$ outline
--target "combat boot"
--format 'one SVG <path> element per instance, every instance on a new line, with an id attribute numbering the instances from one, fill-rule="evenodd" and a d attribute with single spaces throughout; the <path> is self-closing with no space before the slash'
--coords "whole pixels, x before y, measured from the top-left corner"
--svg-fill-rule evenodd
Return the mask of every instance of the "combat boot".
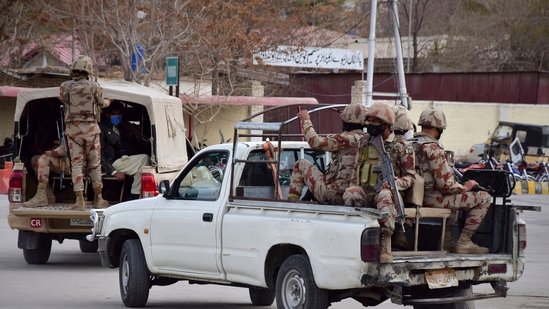
<path id="1" fill-rule="evenodd" d="M 103 199 L 102 196 L 102 188 L 94 188 L 94 200 L 93 205 L 94 203 L 94 208 L 98 209 L 102 209 L 108 207 L 109 205 L 108 201 Z"/>
<path id="2" fill-rule="evenodd" d="M 296 194 L 290 193 L 288 195 L 288 200 L 291 201 L 300 201 L 300 196 Z"/>
<path id="3" fill-rule="evenodd" d="M 75 204 L 71 207 L 71 210 L 87 210 L 86 203 L 83 195 L 83 191 L 75 191 L 76 200 Z"/>
<path id="4" fill-rule="evenodd" d="M 50 186 L 47 186 L 46 192 L 48 203 L 49 204 L 55 204 L 56 202 L 56 198 L 54 193 Z"/>
<path id="5" fill-rule="evenodd" d="M 23 204 L 24 207 L 35 208 L 33 207 L 46 206 L 48 205 L 47 190 L 47 183 L 39 183 L 37 189 L 37 191 L 34 197 L 28 201 L 24 203 Z"/>
<path id="6" fill-rule="evenodd" d="M 455 246 L 454 252 L 461 254 L 485 254 L 489 252 L 489 248 L 481 247 L 472 242 L 471 238 L 476 231 L 469 230 L 464 228 Z"/>
<path id="7" fill-rule="evenodd" d="M 391 250 L 391 240 L 392 232 L 390 229 L 386 228 L 381 228 L 380 245 L 380 263 L 391 263 L 393 262 L 393 258 Z"/>

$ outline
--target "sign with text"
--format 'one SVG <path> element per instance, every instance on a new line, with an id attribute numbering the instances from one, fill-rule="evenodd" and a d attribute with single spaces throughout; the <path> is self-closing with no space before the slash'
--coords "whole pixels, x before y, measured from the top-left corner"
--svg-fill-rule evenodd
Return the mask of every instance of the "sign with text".
<path id="1" fill-rule="evenodd" d="M 333 69 L 364 70 L 364 59 L 363 52 L 359 50 L 340 49 L 330 48 L 305 47 L 301 48 L 289 46 L 280 46 L 275 50 L 260 51 L 253 54 L 253 64 L 260 64 L 276 66 L 315 68 Z"/>
<path id="2" fill-rule="evenodd" d="M 178 86 L 179 84 L 179 58 L 177 57 L 166 57 L 166 85 L 169 86 Z"/>

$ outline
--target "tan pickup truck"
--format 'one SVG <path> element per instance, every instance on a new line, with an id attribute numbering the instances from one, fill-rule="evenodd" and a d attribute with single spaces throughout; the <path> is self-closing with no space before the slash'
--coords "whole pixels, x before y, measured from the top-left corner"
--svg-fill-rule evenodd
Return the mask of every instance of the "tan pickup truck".
<path id="1" fill-rule="evenodd" d="M 70 175 L 62 175 L 51 173 L 49 186 L 55 195 L 56 204 L 32 208 L 23 206 L 23 203 L 34 196 L 37 186 L 36 176 L 31 166 L 31 158 L 42 153 L 44 149 L 37 148 L 38 144 L 52 144 L 59 136 L 62 102 L 58 99 L 59 87 L 21 91 L 17 96 L 14 133 L 15 137 L 14 167 L 10 177 L 8 192 L 9 200 L 9 210 L 8 221 L 11 228 L 19 231 L 17 246 L 23 250 L 25 260 L 30 264 L 42 264 L 47 262 L 50 255 L 52 239 L 61 243 L 66 239 L 80 240 L 81 252 L 97 252 L 97 242 L 87 242 L 84 237 L 89 231 L 91 224 L 88 211 L 69 210 L 75 199 Z M 177 98 L 134 83 L 119 81 L 102 83 L 104 98 L 120 102 L 125 106 L 125 118 L 139 127 L 142 137 L 148 144 L 147 154 L 151 158 L 143 171 L 141 197 L 151 197 L 157 194 L 157 182 L 164 180 L 171 180 L 187 161 L 187 153 L 184 124 L 181 101 Z M 103 196 L 113 205 L 128 198 L 131 181 L 128 176 L 124 182 L 117 181 L 114 177 L 104 176 L 104 185 Z M 93 192 L 88 185 L 87 195 Z M 88 200 L 94 198 L 88 195 Z"/>

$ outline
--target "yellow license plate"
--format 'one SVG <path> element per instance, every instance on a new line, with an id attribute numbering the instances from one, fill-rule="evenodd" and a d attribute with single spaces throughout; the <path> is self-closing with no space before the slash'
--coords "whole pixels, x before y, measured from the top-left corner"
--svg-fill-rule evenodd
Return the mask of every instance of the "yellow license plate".
<path id="1" fill-rule="evenodd" d="M 446 288 L 451 287 L 458 286 L 458 282 L 456 273 L 454 269 L 444 269 L 440 270 L 425 271 L 425 277 L 429 288 L 432 289 Z"/>

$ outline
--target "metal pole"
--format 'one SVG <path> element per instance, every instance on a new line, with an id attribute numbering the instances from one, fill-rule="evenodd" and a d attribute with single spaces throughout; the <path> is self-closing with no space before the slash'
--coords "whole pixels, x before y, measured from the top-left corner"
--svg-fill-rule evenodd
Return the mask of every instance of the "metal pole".
<path id="1" fill-rule="evenodd" d="M 404 107 L 408 108 L 408 96 L 406 86 L 404 71 L 403 62 L 401 41 L 399 29 L 398 13 L 397 2 L 396 0 L 390 0 L 392 4 L 392 10 L 393 30 L 394 34 L 396 51 L 397 63 L 397 68 L 399 87 L 399 94 L 401 103 Z"/>
<path id="2" fill-rule="evenodd" d="M 371 9 L 370 16 L 371 14 L 370 23 L 370 29 L 368 43 L 368 54 L 367 75 L 367 79 L 366 100 L 365 104 L 368 108 L 372 104 L 373 92 L 373 75 L 374 69 L 375 47 L 375 34 L 376 26 L 377 4 L 377 0 L 372 0 Z"/>
<path id="3" fill-rule="evenodd" d="M 408 0 L 410 1 L 409 5 L 408 24 L 408 47 L 407 66 L 407 73 L 410 73 L 410 66 L 411 50 L 412 34 L 411 36 L 412 20 L 412 14 L 413 4 L 412 6 L 413 0 Z"/>

